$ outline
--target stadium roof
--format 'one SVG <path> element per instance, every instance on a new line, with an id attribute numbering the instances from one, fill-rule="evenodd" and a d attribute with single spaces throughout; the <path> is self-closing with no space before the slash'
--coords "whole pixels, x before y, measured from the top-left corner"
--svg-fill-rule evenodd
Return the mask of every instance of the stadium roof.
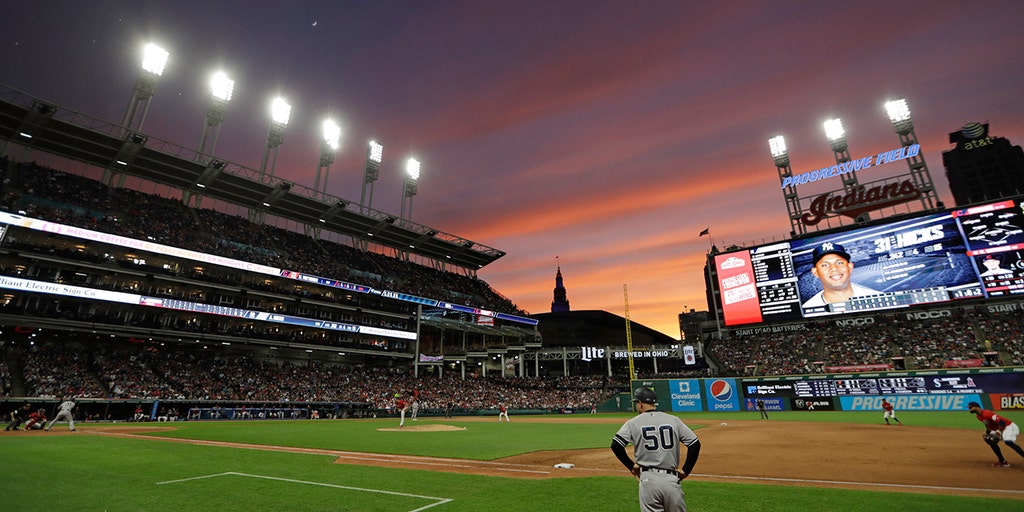
<path id="1" fill-rule="evenodd" d="M 0 138 L 23 146 L 186 191 L 377 244 L 475 271 L 504 256 L 505 252 L 370 208 L 235 164 L 139 133 L 130 132 L 117 124 L 98 120 L 38 99 L 0 83 Z"/>

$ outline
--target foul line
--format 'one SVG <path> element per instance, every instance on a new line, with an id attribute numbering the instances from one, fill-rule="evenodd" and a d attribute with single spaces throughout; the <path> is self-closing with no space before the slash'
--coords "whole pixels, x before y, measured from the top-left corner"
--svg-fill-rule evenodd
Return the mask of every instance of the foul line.
<path id="1" fill-rule="evenodd" d="M 222 473 L 161 482 L 157 482 L 158 485 L 181 483 L 196 480 L 225 476 L 239 476 L 286 482 L 340 489 L 383 494 L 405 497 L 433 500 L 438 502 L 409 511 L 410 512 L 419 512 L 435 506 L 447 503 L 453 501 L 452 499 L 420 495 L 375 489 L 362 488 L 317 482 L 306 481 L 262 475 L 257 475 L 234 472 L 226 472 Z"/>
<path id="2" fill-rule="evenodd" d="M 872 487 L 899 488 L 955 491 L 962 491 L 1019 494 L 1024 495 L 1024 491 L 1018 490 L 971 488 L 963 487 L 953 487 L 907 484 L 876 483 L 870 482 L 856 482 L 808 479 L 801 479 L 766 477 L 721 475 L 701 474 L 695 473 L 690 476 L 717 479 L 726 479 L 760 481 L 769 481 L 791 483 L 804 483 L 819 484 Z"/>

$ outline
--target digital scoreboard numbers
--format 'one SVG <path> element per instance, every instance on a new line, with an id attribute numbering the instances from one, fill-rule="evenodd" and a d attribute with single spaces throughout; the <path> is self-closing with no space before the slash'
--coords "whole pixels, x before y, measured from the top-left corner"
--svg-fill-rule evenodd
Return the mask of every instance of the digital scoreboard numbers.
<path id="1" fill-rule="evenodd" d="M 751 262 L 754 278 L 758 293 L 758 298 L 762 316 L 765 321 L 776 320 L 796 319 L 801 317 L 799 292 L 796 285 L 797 279 L 793 266 L 791 249 L 788 243 L 784 243 L 759 248 L 751 252 Z"/>
<path id="2" fill-rule="evenodd" d="M 835 383 L 837 395 L 876 395 L 880 394 L 879 386 L 877 379 L 835 379 Z"/>
<path id="3" fill-rule="evenodd" d="M 794 383 L 794 390 L 797 397 L 806 398 L 812 398 L 833 397 L 837 396 L 837 393 L 835 381 L 828 379 L 816 380 L 798 381 Z"/>
<path id="4" fill-rule="evenodd" d="M 926 383 L 926 379 L 922 377 L 888 377 L 877 379 L 879 388 L 883 394 L 904 394 L 929 393 Z"/>

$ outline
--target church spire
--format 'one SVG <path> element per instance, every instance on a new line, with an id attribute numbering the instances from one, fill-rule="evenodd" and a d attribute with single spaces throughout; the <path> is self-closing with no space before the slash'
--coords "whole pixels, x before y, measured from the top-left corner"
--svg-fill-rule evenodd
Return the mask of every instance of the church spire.
<path id="1" fill-rule="evenodd" d="M 566 291 L 563 284 L 563 279 L 560 268 L 560 264 L 556 255 L 556 270 L 555 287 L 553 291 L 553 301 L 551 304 L 551 312 L 566 312 L 570 311 L 569 301 L 567 300 Z"/>

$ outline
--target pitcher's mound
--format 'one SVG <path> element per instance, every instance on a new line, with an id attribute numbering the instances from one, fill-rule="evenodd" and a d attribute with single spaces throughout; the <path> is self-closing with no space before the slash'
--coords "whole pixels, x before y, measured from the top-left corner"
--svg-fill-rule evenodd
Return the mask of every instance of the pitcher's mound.
<path id="1" fill-rule="evenodd" d="M 466 428 L 440 424 L 424 424 L 422 425 L 408 425 L 404 427 L 382 428 L 376 429 L 379 431 L 424 432 L 462 431 L 467 429 Z"/>

